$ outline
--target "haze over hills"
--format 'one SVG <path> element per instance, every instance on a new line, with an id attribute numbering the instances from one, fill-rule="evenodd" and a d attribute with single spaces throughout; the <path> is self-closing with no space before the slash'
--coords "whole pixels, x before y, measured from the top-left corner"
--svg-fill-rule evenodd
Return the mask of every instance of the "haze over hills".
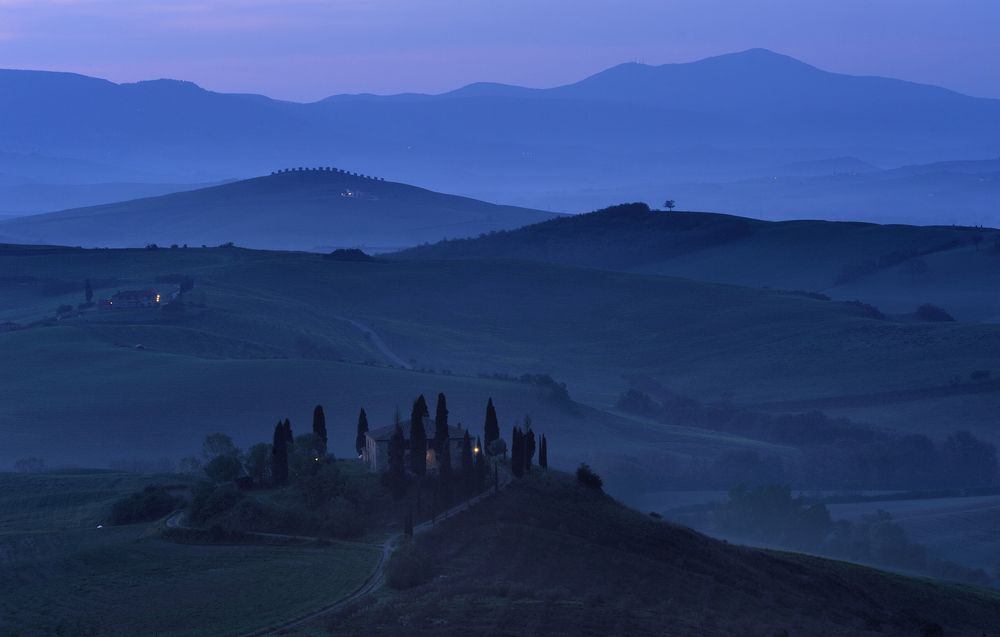
<path id="1" fill-rule="evenodd" d="M 399 183 L 332 170 L 312 169 L 288 172 L 181 193 L 0 221 L 0 234 L 19 242 L 122 247 L 134 247 L 148 244 L 211 245 L 234 242 L 241 246 L 315 251 L 343 247 L 361 247 L 378 252 L 451 237 L 472 236 L 552 218 L 555 214 L 521 208 L 495 205 L 471 199 L 437 193 Z"/>
<path id="2" fill-rule="evenodd" d="M 349 165 L 364 173 L 387 174 L 434 189 L 531 206 L 576 211 L 628 198 L 684 198 L 689 206 L 746 212 L 745 190 L 739 188 L 717 207 L 704 190 L 680 187 L 691 182 L 718 182 L 774 176 L 775 167 L 812 163 L 814 171 L 828 164 L 838 173 L 836 158 L 853 157 L 862 165 L 893 166 L 996 156 L 1000 143 L 1000 101 L 970 97 L 942 89 L 889 79 L 832 74 L 772 52 L 757 49 L 686 64 L 617 66 L 570 85 L 541 90 L 479 83 L 441 95 L 341 95 L 310 104 L 282 102 L 260 96 L 216 94 L 185 82 L 163 80 L 122 85 L 71 74 L 13 71 L 0 72 L 0 151 L 108 164 L 108 176 L 129 167 L 170 183 L 205 182 L 268 172 L 278 165 Z M 807 188 L 817 202 L 790 194 L 776 199 L 811 210 L 842 190 L 818 183 Z M 913 222 L 939 210 L 933 207 L 914 210 L 887 195 L 877 208 Z M 977 223 L 988 207 L 975 189 L 963 203 Z M 51 184 L 74 178 L 75 172 L 53 160 Z M 877 206 L 861 205 L 847 214 L 870 215 Z"/>

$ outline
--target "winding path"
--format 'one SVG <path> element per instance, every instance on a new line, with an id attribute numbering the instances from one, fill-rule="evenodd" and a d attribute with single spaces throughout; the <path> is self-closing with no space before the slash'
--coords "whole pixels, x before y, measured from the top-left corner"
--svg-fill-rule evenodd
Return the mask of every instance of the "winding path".
<path id="1" fill-rule="evenodd" d="M 348 323 L 362 331 L 369 340 L 393 365 L 407 369 L 413 369 L 413 366 L 394 353 L 375 331 L 370 327 L 365 325 L 359 321 L 342 316 L 336 316 L 335 318 Z"/>
<path id="2" fill-rule="evenodd" d="M 240 637 L 267 637 L 308 624 L 325 616 L 335 613 L 350 604 L 371 595 L 381 588 L 385 582 L 385 571 L 390 557 L 404 538 L 403 533 L 395 533 L 387 538 L 381 545 L 382 550 L 376 566 L 363 583 L 350 594 L 332 603 L 278 625 L 274 625 L 241 635 Z M 458 513 L 469 509 L 495 493 L 491 486 L 486 491 L 447 510 L 433 520 L 428 520 L 413 527 L 414 535 L 422 534 L 432 529 L 437 521 L 444 520 Z M 184 511 L 178 511 L 167 518 L 164 525 L 168 528 L 175 529 L 194 528 L 183 525 Z M 264 533 L 253 534 L 264 537 L 314 541 L 317 537 Z M 508 487 L 512 480 L 506 472 L 499 472 L 500 481 L 498 491 Z"/>

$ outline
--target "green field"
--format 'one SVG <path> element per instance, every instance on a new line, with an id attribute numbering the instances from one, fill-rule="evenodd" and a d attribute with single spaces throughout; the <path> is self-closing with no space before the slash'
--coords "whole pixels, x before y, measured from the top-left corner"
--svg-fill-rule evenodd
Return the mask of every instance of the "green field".
<path id="1" fill-rule="evenodd" d="M 5 574 L 0 583 L 0 635 L 38 636 L 61 635 L 142 635 L 185 636 L 236 635 L 311 611 L 352 591 L 362 583 L 375 565 L 379 549 L 368 545 L 336 542 L 321 548 L 291 547 L 180 545 L 159 539 L 154 525 L 103 526 L 113 501 L 149 483 L 167 484 L 191 481 L 177 476 L 142 476 L 112 472 L 70 471 L 44 474 L 0 474 L 0 570 Z"/>

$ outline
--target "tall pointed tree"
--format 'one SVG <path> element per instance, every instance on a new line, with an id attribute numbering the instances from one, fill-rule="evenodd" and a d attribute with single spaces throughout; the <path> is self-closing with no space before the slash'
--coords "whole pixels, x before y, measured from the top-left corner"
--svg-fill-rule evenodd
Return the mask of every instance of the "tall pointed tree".
<path id="1" fill-rule="evenodd" d="M 522 434 L 519 428 L 515 426 L 512 431 L 511 444 L 511 470 L 514 477 L 522 477 L 524 470 L 523 458 L 524 454 L 524 443 Z"/>
<path id="2" fill-rule="evenodd" d="M 541 440 L 539 450 L 539 466 L 543 469 L 547 469 L 548 465 L 547 444 L 547 440 L 544 434 L 541 436 Z"/>
<path id="3" fill-rule="evenodd" d="M 449 435 L 448 424 L 448 413 L 445 394 L 439 393 L 437 399 L 435 419 L 435 430 L 434 447 L 436 457 L 440 455 L 444 444 L 447 443 Z"/>
<path id="4" fill-rule="evenodd" d="M 316 405 L 313 414 L 312 429 L 314 434 L 319 442 L 320 449 L 324 455 L 327 451 L 328 440 L 325 414 L 322 405 Z"/>
<path id="5" fill-rule="evenodd" d="M 429 409 L 425 398 L 422 394 L 417 397 L 416 403 L 419 409 L 422 416 L 429 418 Z"/>
<path id="6" fill-rule="evenodd" d="M 288 454 L 286 433 L 283 422 L 279 421 L 275 428 L 272 445 L 272 461 L 271 465 L 272 477 L 276 485 L 283 485 L 287 484 L 288 478 Z"/>
<path id="7" fill-rule="evenodd" d="M 473 492 L 474 472 L 474 463 L 471 438 L 467 429 L 462 439 L 461 452 L 462 484 L 462 488 L 467 493 Z"/>
<path id="8" fill-rule="evenodd" d="M 291 420 L 286 418 L 283 424 L 283 426 L 286 438 L 286 442 L 289 449 L 293 446 L 294 442 L 294 437 L 290 421 Z"/>
<path id="9" fill-rule="evenodd" d="M 534 432 L 530 428 L 530 419 L 526 419 L 526 431 L 524 435 L 524 451 L 523 455 L 524 459 L 524 466 L 526 471 L 530 473 L 533 458 L 536 448 L 536 441 Z"/>
<path id="10" fill-rule="evenodd" d="M 486 411 L 484 430 L 484 441 L 487 449 L 489 449 L 491 444 L 500 437 L 499 425 L 495 408 L 491 397 L 489 398 Z"/>
<path id="11" fill-rule="evenodd" d="M 356 438 L 355 442 L 357 454 L 360 456 L 364 450 L 366 445 L 366 435 L 369 430 L 369 426 L 367 416 L 363 407 L 359 414 L 357 426 Z"/>
<path id="12" fill-rule="evenodd" d="M 389 486 L 395 499 L 401 499 L 405 493 L 406 487 L 405 458 L 405 440 L 402 429 L 399 424 L 396 424 L 394 432 L 389 442 L 388 449 L 388 465 L 387 469 Z"/>
<path id="13" fill-rule="evenodd" d="M 426 404 L 422 396 L 414 402 L 411 414 L 410 431 L 410 469 L 416 476 L 422 476 L 426 474 L 427 460 L 427 441 L 424 420 L 426 409 Z"/>

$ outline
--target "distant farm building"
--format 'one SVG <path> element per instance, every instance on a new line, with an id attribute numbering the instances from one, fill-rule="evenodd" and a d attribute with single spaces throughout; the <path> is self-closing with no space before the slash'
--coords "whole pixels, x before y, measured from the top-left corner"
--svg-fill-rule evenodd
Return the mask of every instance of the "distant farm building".
<path id="1" fill-rule="evenodd" d="M 383 471 L 388 469 L 388 454 L 389 442 L 395 431 L 395 424 L 366 432 L 366 445 L 361 457 L 371 471 Z M 461 457 L 461 445 L 466 431 L 459 427 L 449 426 L 449 448 L 452 468 L 460 469 Z M 437 467 L 437 460 L 434 448 L 435 424 L 426 416 L 422 421 L 427 439 L 427 466 L 429 471 L 435 471 Z M 409 466 L 410 442 L 410 432 L 411 424 L 408 420 L 399 424 L 405 440 L 406 466 Z"/>
<path id="2" fill-rule="evenodd" d="M 121 309 L 157 307 L 161 301 L 161 294 L 153 290 L 127 290 L 125 291 L 120 291 L 108 299 L 103 299 L 100 304 L 102 309 Z"/>
<path id="3" fill-rule="evenodd" d="M 0 322 L 0 332 L 7 332 L 14 331 L 20 328 L 19 324 L 13 322 L 7 321 L 3 321 L 5 322 Z"/>

